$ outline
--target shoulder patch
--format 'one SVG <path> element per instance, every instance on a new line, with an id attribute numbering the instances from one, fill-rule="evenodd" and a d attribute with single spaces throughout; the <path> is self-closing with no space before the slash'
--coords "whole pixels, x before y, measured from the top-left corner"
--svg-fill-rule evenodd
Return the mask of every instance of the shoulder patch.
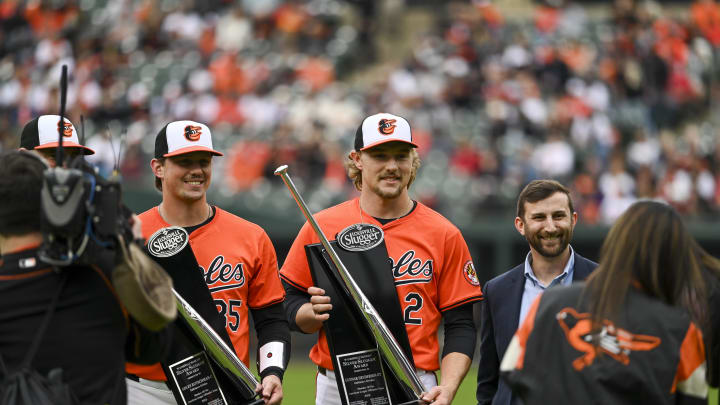
<path id="1" fill-rule="evenodd" d="M 189 238 L 187 231 L 184 228 L 175 226 L 170 226 L 172 227 L 163 228 L 155 232 L 148 240 L 148 249 L 149 253 L 156 257 L 169 257 L 174 255 L 183 249 L 187 245 Z"/>
<path id="2" fill-rule="evenodd" d="M 376 225 L 362 223 L 364 224 L 354 224 L 340 231 L 337 236 L 337 241 L 340 246 L 346 250 L 355 252 L 369 250 L 380 244 L 384 238 L 384 234 L 381 228 L 377 227 Z"/>
<path id="3" fill-rule="evenodd" d="M 473 264 L 471 260 L 470 260 L 465 263 L 462 269 L 465 278 L 467 282 L 474 286 L 479 286 L 480 284 L 478 277 Z"/>

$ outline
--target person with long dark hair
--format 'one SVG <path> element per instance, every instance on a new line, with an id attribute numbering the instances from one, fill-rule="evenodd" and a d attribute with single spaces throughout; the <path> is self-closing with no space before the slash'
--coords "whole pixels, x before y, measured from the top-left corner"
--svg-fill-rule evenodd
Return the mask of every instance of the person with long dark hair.
<path id="1" fill-rule="evenodd" d="M 527 405 L 539 403 L 657 404 L 705 404 L 708 390 L 706 378 L 706 353 L 701 330 L 707 328 L 709 316 L 707 280 L 710 274 L 720 274 L 720 267 L 697 243 L 673 208 L 661 202 L 641 201 L 631 206 L 612 226 L 602 246 L 600 263 L 586 283 L 550 290 L 536 299 L 524 322 L 514 337 L 502 361 L 501 371 L 514 392 Z"/>

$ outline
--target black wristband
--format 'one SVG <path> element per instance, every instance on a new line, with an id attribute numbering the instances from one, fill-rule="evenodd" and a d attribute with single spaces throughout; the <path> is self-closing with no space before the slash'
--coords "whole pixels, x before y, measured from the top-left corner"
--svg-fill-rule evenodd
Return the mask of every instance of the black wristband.
<path id="1" fill-rule="evenodd" d="M 260 373 L 260 377 L 261 381 L 266 377 L 269 375 L 274 375 L 278 376 L 281 381 L 282 382 L 284 375 L 284 369 L 277 367 L 268 367 Z"/>

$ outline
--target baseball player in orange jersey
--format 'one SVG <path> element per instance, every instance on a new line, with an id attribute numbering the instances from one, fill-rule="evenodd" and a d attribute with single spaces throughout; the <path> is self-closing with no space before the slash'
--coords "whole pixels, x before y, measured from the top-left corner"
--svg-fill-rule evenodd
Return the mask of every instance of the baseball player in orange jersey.
<path id="1" fill-rule="evenodd" d="M 281 381 L 289 354 L 289 330 L 283 311 L 284 292 L 279 278 L 275 251 L 267 234 L 258 226 L 208 203 L 205 195 L 211 180 L 213 155 L 223 156 L 212 148 L 210 129 L 203 124 L 190 121 L 175 121 L 163 128 L 156 138 L 155 157 L 150 163 L 163 197 L 161 204 L 141 214 L 143 237 L 148 238 L 159 229 L 170 226 L 184 227 L 189 234 L 189 241 L 218 311 L 226 320 L 226 328 L 238 357 L 247 365 L 249 361 L 249 312 L 253 313 L 259 341 L 259 372 L 262 380 L 257 389 L 268 404 L 279 404 L 282 399 Z M 165 384 L 166 377 L 159 364 L 148 366 L 128 364 L 128 404 L 176 404 L 172 394 Z"/>
<path id="2" fill-rule="evenodd" d="M 391 263 L 398 299 L 402 308 L 405 324 L 418 374 L 426 388 L 423 399 L 438 405 L 450 404 L 470 365 L 475 347 L 475 327 L 472 316 L 472 304 L 482 299 L 482 293 L 467 246 L 459 230 L 440 214 L 410 198 L 408 188 L 414 179 L 420 163 L 412 138 L 409 123 L 402 117 L 383 113 L 367 117 L 357 130 L 354 149 L 348 156 L 348 172 L 360 192 L 360 197 L 319 212 L 315 217 L 324 233 L 331 237 L 352 224 L 369 223 L 382 228 Z M 333 367 L 322 323 L 328 319 L 332 303 L 323 290 L 313 285 L 304 246 L 320 242 L 307 222 L 297 235 L 280 272 L 287 295 L 286 312 L 291 329 L 305 333 L 319 333 L 317 344 L 311 349 L 310 358 L 318 367 L 316 405 L 341 404 L 333 372 L 329 372 Z M 442 318 L 445 323 L 445 338 L 441 364 L 437 332 Z M 438 383 L 434 372 L 440 368 L 443 380 Z"/>

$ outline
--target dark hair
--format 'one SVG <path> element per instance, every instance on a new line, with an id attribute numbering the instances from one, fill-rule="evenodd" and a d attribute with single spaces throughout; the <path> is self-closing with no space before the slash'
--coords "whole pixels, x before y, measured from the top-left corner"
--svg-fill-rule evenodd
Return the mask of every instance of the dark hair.
<path id="1" fill-rule="evenodd" d="M 43 173 L 47 167 L 41 158 L 32 152 L 15 150 L 0 154 L 0 200 L 0 234 L 8 236 L 15 236 L 40 231 L 40 215 L 41 209 L 40 196 L 43 180 Z"/>
<path id="2" fill-rule="evenodd" d="M 705 326 L 708 306 L 705 279 L 706 273 L 720 275 L 720 266 L 701 248 L 687 229 L 677 212 L 669 204 L 653 201 L 641 201 L 634 204 L 617 219 L 604 240 L 601 251 L 600 265 L 588 279 L 587 286 L 593 320 L 597 326 L 604 319 L 611 319 L 621 308 L 630 285 L 636 285 L 649 295 L 669 305 L 685 308 L 699 325 Z"/>
<path id="3" fill-rule="evenodd" d="M 155 177 L 155 187 L 158 191 L 162 192 L 162 182 L 160 178 L 156 176 Z M 161 165 L 164 165 L 165 163 L 166 158 L 162 157 L 157 158 L 155 159 L 158 160 Z"/>
<path id="4" fill-rule="evenodd" d="M 574 209 L 569 190 L 559 182 L 552 180 L 542 179 L 544 180 L 534 180 L 527 184 L 521 192 L 518 198 L 517 205 L 517 217 L 523 218 L 525 211 L 525 202 L 534 203 L 543 200 L 558 192 L 561 192 L 567 195 L 569 208 L 571 215 L 574 211 Z"/>

